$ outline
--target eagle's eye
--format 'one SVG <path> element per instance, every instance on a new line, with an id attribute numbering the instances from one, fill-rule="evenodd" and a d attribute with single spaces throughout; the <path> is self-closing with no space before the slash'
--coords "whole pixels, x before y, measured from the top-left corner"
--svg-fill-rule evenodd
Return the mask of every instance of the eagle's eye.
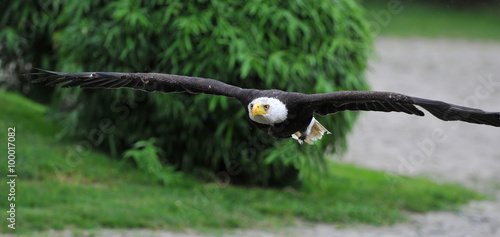
<path id="1" fill-rule="evenodd" d="M 266 104 L 263 106 L 265 110 L 268 110 L 270 106 L 267 104 Z"/>
<path id="2" fill-rule="evenodd" d="M 254 106 L 252 102 L 250 105 L 250 108 L 254 108 L 252 107 Z"/>

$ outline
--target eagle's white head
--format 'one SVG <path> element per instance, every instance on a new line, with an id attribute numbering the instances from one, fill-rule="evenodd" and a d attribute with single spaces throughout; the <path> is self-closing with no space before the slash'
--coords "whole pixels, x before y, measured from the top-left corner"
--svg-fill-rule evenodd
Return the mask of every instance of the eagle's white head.
<path id="1" fill-rule="evenodd" d="M 260 97 L 253 100 L 248 106 L 248 114 L 250 119 L 258 123 L 270 125 L 280 123 L 286 120 L 287 118 L 288 111 L 284 103 L 279 100 L 275 98 L 265 97 Z"/>

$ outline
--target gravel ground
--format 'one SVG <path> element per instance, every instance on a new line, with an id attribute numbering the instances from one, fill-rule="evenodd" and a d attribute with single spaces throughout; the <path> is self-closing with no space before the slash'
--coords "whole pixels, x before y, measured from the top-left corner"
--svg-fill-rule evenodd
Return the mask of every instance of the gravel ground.
<path id="1" fill-rule="evenodd" d="M 429 115 L 423 118 L 394 113 L 363 113 L 350 138 L 350 150 L 344 157 L 336 159 L 374 169 L 388 171 L 404 175 L 429 177 L 439 182 L 456 182 L 489 194 L 495 198 L 489 201 L 475 202 L 465 206 L 458 212 L 439 212 L 424 214 L 411 214 L 410 222 L 384 227 L 378 227 L 363 225 L 341 228 L 328 224 L 304 224 L 279 230 L 265 231 L 239 230 L 223 236 L 367 236 L 500 236 L 500 156 L 500 129 L 491 127 L 452 122 L 443 122 Z M 500 111 L 500 44 L 491 42 L 474 42 L 461 40 L 409 38 L 378 38 L 376 48 L 378 57 L 371 62 L 368 77 L 373 90 L 398 92 L 414 96 L 445 101 L 451 103 L 476 107 L 491 111 Z M 89 234 L 96 236 L 203 236 L 196 233 L 174 233 L 166 231 L 132 230 L 103 230 Z M 51 233 L 71 237 L 71 231 Z"/>
<path id="2" fill-rule="evenodd" d="M 351 150 L 340 160 L 379 170 L 383 170 L 405 175 L 429 177 L 437 181 L 456 182 L 491 195 L 496 200 L 471 203 L 456 213 L 442 212 L 411 216 L 410 222 L 382 228 L 367 226 L 338 230 L 329 226 L 314 227 L 318 236 L 500 236 L 500 128 L 481 126 L 455 122 L 442 122 L 428 114 L 423 118 L 401 114 L 372 113 L 363 113 L 349 139 Z M 379 38 L 376 44 L 378 59 L 373 61 L 368 76 L 373 90 L 401 92 L 413 96 L 446 101 L 450 103 L 475 107 L 490 111 L 500 111 L 500 43 L 495 43 L 440 39 L 421 39 Z"/>

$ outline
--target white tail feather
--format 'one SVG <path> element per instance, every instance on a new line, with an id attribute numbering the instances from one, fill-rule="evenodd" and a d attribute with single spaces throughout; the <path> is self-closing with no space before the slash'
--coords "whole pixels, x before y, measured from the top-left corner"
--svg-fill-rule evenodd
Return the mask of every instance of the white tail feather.
<path id="1" fill-rule="evenodd" d="M 302 140 L 299 138 L 303 135 L 299 131 L 293 134 L 292 133 L 292 138 L 295 139 L 301 144 L 304 142 L 311 144 L 315 141 L 321 139 L 324 134 L 324 133 L 331 134 L 329 131 L 314 118 L 313 118 L 311 122 L 306 131 L 307 134 L 306 139 Z"/>

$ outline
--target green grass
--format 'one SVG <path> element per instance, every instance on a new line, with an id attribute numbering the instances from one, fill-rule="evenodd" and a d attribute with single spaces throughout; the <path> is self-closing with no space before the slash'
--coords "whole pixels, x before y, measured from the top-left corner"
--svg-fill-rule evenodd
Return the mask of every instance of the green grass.
<path id="1" fill-rule="evenodd" d="M 351 165 L 332 163 L 333 174 L 321 182 L 305 181 L 301 189 L 266 189 L 251 187 L 222 186 L 216 183 L 203 183 L 190 176 L 170 172 L 171 180 L 165 185 L 159 184 L 127 162 L 122 162 L 110 158 L 96 150 L 82 149 L 85 139 L 56 141 L 58 127 L 45 119 L 47 108 L 16 94 L 0 91 L 0 102 L 2 109 L 0 116 L 0 154 L 6 158 L 7 127 L 16 127 L 17 183 L 16 197 L 17 231 L 23 233 L 51 229 L 143 228 L 179 230 L 187 228 L 202 230 L 245 228 L 275 228 L 286 225 L 292 225 L 298 220 L 344 224 L 366 223 L 378 225 L 390 224 L 404 220 L 408 212 L 426 212 L 436 210 L 456 210 L 460 205 L 484 197 L 478 193 L 453 184 L 437 184 L 423 178 L 407 178 L 359 168 Z M 2 173 L 0 191 L 5 196 L 0 199 L 2 210 L 9 205 L 6 196 L 7 191 L 5 173 Z M 7 227 L 4 210 L 0 232 L 12 232 Z M 6 169 L 6 161 L 2 159 L 2 170 Z"/>
<path id="2" fill-rule="evenodd" d="M 388 11 L 388 0 L 370 1 L 366 0 L 361 3 L 366 9 L 367 18 L 371 24 L 380 26 L 380 35 L 411 37 L 428 37 L 435 38 L 439 37 L 452 38 L 477 39 L 500 40 L 500 32 L 498 23 L 500 22 L 500 8 L 496 7 L 488 8 L 459 9 L 443 7 L 442 5 L 424 4 L 418 2 L 400 1 L 400 5 L 404 9 L 399 13 L 395 14 L 391 14 L 391 18 L 386 25 L 384 20 L 376 20 L 375 16 L 381 11 Z M 377 30 L 378 26 L 372 26 L 372 32 Z"/>

